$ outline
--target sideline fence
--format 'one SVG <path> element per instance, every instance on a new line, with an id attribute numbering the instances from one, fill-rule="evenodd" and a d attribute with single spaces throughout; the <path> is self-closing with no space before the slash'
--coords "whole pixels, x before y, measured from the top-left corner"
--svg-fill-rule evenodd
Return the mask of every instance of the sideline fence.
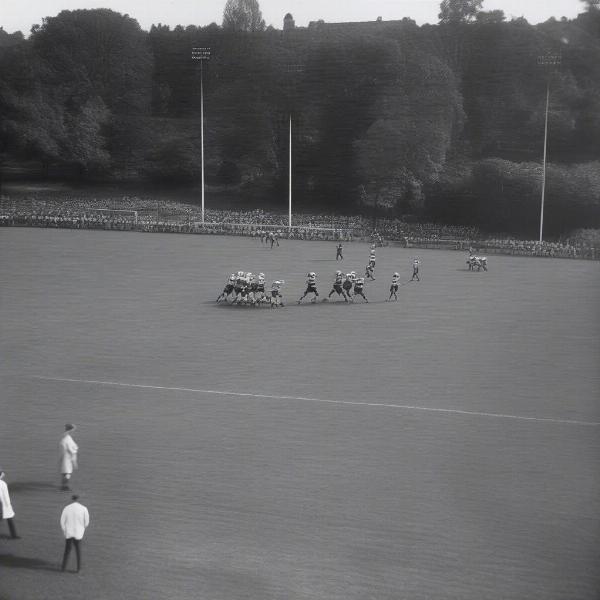
<path id="1" fill-rule="evenodd" d="M 94 203 L 83 199 L 72 199 L 62 203 L 40 199 L 13 199 L 0 196 L 0 226 L 46 227 L 80 229 L 96 229 L 149 232 L 231 235 L 260 237 L 261 232 L 272 232 L 282 239 L 314 240 L 343 242 L 358 241 L 375 241 L 373 228 L 361 222 L 362 217 L 340 217 L 340 221 L 348 226 L 328 227 L 313 223 L 325 221 L 335 223 L 335 218 L 321 215 L 298 215 L 298 219 L 308 222 L 290 227 L 280 222 L 275 222 L 282 216 L 259 210 L 235 213 L 230 216 L 248 217 L 248 221 L 216 220 L 231 211 L 207 210 L 207 218 L 203 224 L 193 207 L 170 204 L 162 206 L 158 203 L 131 199 L 131 208 L 110 208 L 101 206 L 101 200 Z M 478 253 L 600 260 L 600 249 L 591 244 L 571 244 L 564 242 L 543 242 L 506 239 L 476 239 L 466 230 L 464 236 L 449 237 L 457 233 L 448 226 L 441 227 L 439 236 L 433 233 L 432 224 L 418 225 L 416 232 L 410 233 L 411 225 L 393 222 L 388 232 L 384 226 L 384 236 L 393 244 L 408 248 L 439 249 L 467 251 L 474 245 Z"/>

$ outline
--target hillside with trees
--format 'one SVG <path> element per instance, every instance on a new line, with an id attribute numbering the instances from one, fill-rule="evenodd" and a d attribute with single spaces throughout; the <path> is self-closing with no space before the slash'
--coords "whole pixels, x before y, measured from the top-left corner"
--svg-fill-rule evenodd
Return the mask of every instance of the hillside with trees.
<path id="1" fill-rule="evenodd" d="M 79 181 L 144 181 L 197 186 L 200 178 L 200 83 L 204 99 L 206 184 L 216 198 L 226 192 L 250 206 L 283 203 L 287 192 L 289 123 L 292 119 L 294 194 L 296 206 L 327 211 L 391 214 L 451 223 L 475 224 L 486 230 L 533 236 L 539 219 L 546 98 L 549 90 L 546 198 L 546 222 L 549 236 L 580 227 L 600 227 L 600 12 L 592 2 L 575 20 L 550 20 L 534 27 L 521 18 L 507 22 L 502 11 L 481 11 L 481 0 L 442 0 L 438 25 L 418 26 L 411 20 L 339 24 L 316 22 L 305 28 L 266 29 L 257 0 L 226 0 L 222 25 L 167 27 L 159 24 L 144 32 L 134 18 L 105 9 L 64 11 L 46 19 L 26 37 L 0 31 L 0 166 L 34 161 L 47 174 Z M 210 59 L 201 65 L 190 57 L 193 47 L 210 48 Z M 561 58 L 550 64 L 539 58 L 550 55 Z"/>

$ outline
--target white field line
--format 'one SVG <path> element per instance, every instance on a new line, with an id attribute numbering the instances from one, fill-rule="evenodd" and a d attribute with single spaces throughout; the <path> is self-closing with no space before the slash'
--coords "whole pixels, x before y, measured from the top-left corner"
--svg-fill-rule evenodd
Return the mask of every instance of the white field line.
<path id="1" fill-rule="evenodd" d="M 32 376 L 33 379 L 48 381 L 78 383 L 144 389 L 163 390 L 240 397 L 250 397 L 254 398 L 298 401 L 358 406 L 392 408 L 408 410 L 462 415 L 497 418 L 550 423 L 592 426 L 600 426 L 600 422 L 585 421 L 555 418 L 533 417 L 506 414 L 428 407 L 409 405 L 338 400 L 305 397 L 299 396 L 275 395 L 191 388 L 162 386 L 107 381 L 50 377 Z"/>

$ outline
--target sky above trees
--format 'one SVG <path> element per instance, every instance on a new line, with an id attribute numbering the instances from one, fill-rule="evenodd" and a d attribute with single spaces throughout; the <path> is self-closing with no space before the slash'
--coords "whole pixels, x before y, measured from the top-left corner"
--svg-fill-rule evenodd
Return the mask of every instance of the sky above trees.
<path id="1" fill-rule="evenodd" d="M 144 0 L 29 0 L 25 3 L 21 0 L 0 0 L 0 25 L 9 33 L 20 30 L 27 36 L 32 25 L 41 24 L 43 17 L 56 15 L 62 10 L 108 8 L 130 16 L 138 21 L 142 29 L 149 30 L 152 24 L 161 23 L 173 27 L 179 24 L 204 26 L 214 22 L 221 25 L 226 0 L 169 0 L 165 2 L 155 3 Z M 375 20 L 379 15 L 385 20 L 401 19 L 408 16 L 419 24 L 437 23 L 440 4 L 439 0 L 374 0 L 368 2 L 358 0 L 259 0 L 260 8 L 266 24 L 281 30 L 284 16 L 289 11 L 293 16 L 297 26 L 306 26 L 309 22 L 321 19 L 331 22 Z M 558 19 L 564 16 L 571 19 L 586 8 L 581 0 L 484 0 L 482 8 L 487 11 L 502 9 L 508 18 L 524 17 L 533 24 L 545 21 L 552 16 Z"/>

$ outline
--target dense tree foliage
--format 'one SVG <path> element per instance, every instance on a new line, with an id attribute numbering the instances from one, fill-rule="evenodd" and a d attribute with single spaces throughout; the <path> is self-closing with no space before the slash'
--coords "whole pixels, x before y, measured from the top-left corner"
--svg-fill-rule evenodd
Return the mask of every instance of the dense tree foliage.
<path id="1" fill-rule="evenodd" d="M 223 18 L 223 28 L 227 30 L 252 32 L 263 31 L 265 28 L 265 23 L 257 0 L 227 0 L 224 11 Z"/>
<path id="2" fill-rule="evenodd" d="M 134 19 L 106 9 L 64 11 L 33 29 L 30 39 L 0 31 L 0 161 L 29 159 L 72 168 L 74 176 L 133 177 L 196 184 L 200 176 L 200 82 L 203 88 L 206 180 L 213 190 L 222 187 L 251 202 L 285 203 L 287 192 L 289 128 L 292 124 L 294 191 L 297 205 L 347 211 L 366 210 L 473 224 L 535 236 L 539 211 L 546 93 L 549 89 L 547 200 L 547 229 L 557 234 L 567 228 L 600 226 L 598 166 L 600 159 L 600 12 L 592 1 L 579 17 L 532 26 L 522 19 L 507 22 L 502 11 L 482 12 L 480 0 L 443 0 L 439 25 L 418 26 L 411 20 L 342 25 L 321 24 L 283 31 L 264 27 L 257 0 L 227 0 L 222 26 L 154 26 L 144 33 Z M 198 46 L 211 48 L 211 59 L 201 65 L 191 59 L 191 49 Z M 540 66 L 537 57 L 550 53 L 561 56 L 560 65 Z"/>
<path id="3" fill-rule="evenodd" d="M 438 17 L 441 23 L 458 23 L 471 21 L 475 19 L 482 5 L 483 0 L 442 0 Z"/>

